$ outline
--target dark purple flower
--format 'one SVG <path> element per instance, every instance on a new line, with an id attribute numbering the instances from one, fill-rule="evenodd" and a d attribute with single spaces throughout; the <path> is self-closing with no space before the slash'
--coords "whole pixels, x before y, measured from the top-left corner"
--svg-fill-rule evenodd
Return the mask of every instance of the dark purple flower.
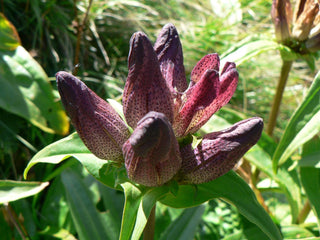
<path id="1" fill-rule="evenodd" d="M 224 131 L 205 135 L 202 142 L 193 150 L 190 143 L 179 146 L 177 139 L 181 140 L 200 129 L 216 111 L 229 102 L 236 88 L 238 80 L 238 73 L 234 63 L 227 62 L 220 72 L 220 61 L 217 54 L 208 54 L 198 62 L 191 73 L 191 78 L 189 86 L 185 77 L 182 49 L 179 37 L 176 28 L 171 24 L 167 24 L 160 33 L 154 47 L 144 33 L 138 32 L 133 35 L 130 41 L 130 51 L 128 59 L 129 72 L 123 95 L 123 110 L 127 124 L 134 129 L 131 136 L 125 123 L 110 105 L 99 97 L 77 78 L 65 72 L 60 72 L 56 75 L 58 86 L 62 101 L 77 131 L 89 150 L 101 158 L 120 162 L 124 160 L 128 175 L 131 180 L 147 186 L 159 186 L 173 179 L 177 180 L 181 183 L 200 183 L 209 181 L 231 170 L 238 160 L 252 146 L 259 140 L 263 126 L 262 118 L 254 118 L 245 120 Z"/>

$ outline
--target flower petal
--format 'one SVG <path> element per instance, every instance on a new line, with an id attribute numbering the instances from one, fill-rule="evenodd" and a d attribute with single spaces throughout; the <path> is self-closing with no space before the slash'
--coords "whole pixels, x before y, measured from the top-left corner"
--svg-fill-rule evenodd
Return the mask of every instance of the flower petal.
<path id="1" fill-rule="evenodd" d="M 123 146 L 123 151 L 125 158 L 125 163 L 129 179 L 141 184 L 148 186 L 158 186 L 167 182 L 177 173 L 181 166 L 181 160 L 178 143 L 174 135 L 174 133 L 168 120 L 164 114 L 156 112 L 150 112 L 140 120 L 137 127 L 133 133 Z"/>
<path id="2" fill-rule="evenodd" d="M 182 165 L 180 173 L 181 178 L 180 182 L 189 184 L 191 183 L 198 184 L 210 181 L 223 175 L 232 169 L 240 158 L 259 140 L 263 127 L 263 119 L 256 117 L 255 117 L 238 122 L 229 128 L 223 131 L 211 133 L 204 136 L 202 141 L 193 151 L 190 144 L 180 150 L 182 158 Z"/>
<path id="3" fill-rule="evenodd" d="M 161 31 L 157 38 L 157 40 L 154 46 L 155 51 L 158 57 L 159 62 L 161 71 L 172 93 L 176 91 L 181 92 L 185 91 L 188 87 L 185 75 L 185 71 L 183 63 L 183 55 L 182 48 L 178 33 L 174 25 L 170 23 L 164 26 Z"/>
<path id="4" fill-rule="evenodd" d="M 123 95 L 123 105 L 124 113 L 127 123 L 133 128 L 135 128 L 139 120 L 149 112 L 154 111 L 160 112 L 166 115 L 171 123 L 173 119 L 173 100 L 169 89 L 161 73 L 159 62 L 152 46 L 149 40 L 145 34 L 141 32 L 137 32 L 132 37 L 130 41 L 130 51 L 128 61 L 129 72 Z"/>
<path id="5" fill-rule="evenodd" d="M 203 113 L 206 109 L 219 95 L 220 84 L 219 79 L 219 74 L 217 71 L 209 69 L 202 75 L 200 81 L 195 85 L 189 88 L 186 93 L 186 101 L 176 118 L 174 122 L 174 128 L 175 132 L 178 137 L 186 135 L 189 128 L 193 128 L 195 123 L 196 125 L 200 119 L 204 113 Z"/>
<path id="6" fill-rule="evenodd" d="M 229 102 L 235 91 L 237 86 L 238 80 L 238 74 L 235 63 L 227 62 L 224 67 L 221 73 L 220 78 L 220 87 L 218 96 L 214 98 L 214 100 L 204 109 L 195 113 L 193 118 L 185 133 L 194 133 L 200 129 L 211 117 L 217 111 L 222 107 Z M 211 93 L 207 93 L 216 96 L 216 92 Z"/>
<path id="7" fill-rule="evenodd" d="M 290 0 L 273 0 L 272 4 L 271 15 L 273 21 L 275 26 L 275 34 L 278 41 L 283 43 L 287 41 L 290 37 L 291 33 L 291 29 L 292 15 L 292 10 Z"/>
<path id="8" fill-rule="evenodd" d="M 212 53 L 214 54 L 209 54 L 205 56 L 198 62 L 194 68 L 191 73 L 191 83 L 190 81 L 191 86 L 192 86 L 197 83 L 201 79 L 202 75 L 207 71 L 205 70 L 212 69 L 218 72 L 219 72 L 220 61 L 219 57 L 217 53 Z"/>
<path id="9" fill-rule="evenodd" d="M 127 140 L 130 135 L 128 128 L 120 117 L 112 107 L 105 101 L 98 96 L 81 81 L 69 73 L 60 71 L 56 75 L 57 83 L 62 102 L 73 124 L 81 138 L 90 151 L 98 157 L 104 159 L 116 161 L 123 161 L 122 148 L 123 143 Z"/>

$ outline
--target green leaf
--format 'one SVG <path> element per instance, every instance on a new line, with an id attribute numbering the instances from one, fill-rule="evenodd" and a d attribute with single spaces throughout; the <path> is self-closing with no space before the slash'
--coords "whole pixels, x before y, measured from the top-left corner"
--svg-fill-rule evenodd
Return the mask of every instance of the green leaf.
<path id="1" fill-rule="evenodd" d="M 282 239 L 279 231 L 269 216 L 258 202 L 253 192 L 244 180 L 232 171 L 231 171 L 221 177 L 210 182 L 195 186 L 189 185 L 183 185 L 179 187 L 179 190 L 176 196 L 172 194 L 167 194 L 165 198 L 160 200 L 162 204 L 177 208 L 184 208 L 198 205 L 212 198 L 221 198 L 231 203 L 238 208 L 239 212 L 250 221 L 255 224 L 271 239 Z"/>
<path id="2" fill-rule="evenodd" d="M 320 131 L 320 90 L 320 74 L 318 73 L 313 82 L 308 92 L 303 101 L 291 118 L 289 122 L 274 154 L 273 159 L 273 167 L 274 171 L 290 157 L 297 149 L 314 136 Z"/>
<path id="3" fill-rule="evenodd" d="M 20 39 L 17 32 L 15 28 L 6 18 L 1 12 L 0 14 L 0 51 L 11 50 L 15 50 L 20 44 Z"/>
<path id="4" fill-rule="evenodd" d="M 26 179 L 29 171 L 33 166 L 39 163 L 46 163 L 57 164 L 66 159 L 72 156 L 76 158 L 79 157 L 91 157 L 93 156 L 83 143 L 77 133 L 74 133 L 66 137 L 47 146 L 37 153 L 29 162 L 27 166 L 24 171 L 24 178 Z"/>
<path id="5" fill-rule="evenodd" d="M 23 225 L 25 230 L 28 234 L 29 239 L 35 240 L 39 240 L 40 239 L 37 230 L 34 213 L 36 210 L 32 204 L 31 202 L 26 199 L 20 199 L 20 200 L 9 203 L 17 217 L 18 216 L 20 216 L 24 220 Z"/>
<path id="6" fill-rule="evenodd" d="M 54 97 L 53 91 L 49 82 L 46 74 L 39 64 L 37 63 L 23 47 L 19 46 L 14 51 L 0 51 L 0 84 L 1 88 L 0 103 L 0 107 L 9 112 L 25 119 L 34 125 L 45 131 L 52 133 L 56 133 L 64 135 L 69 131 L 69 123 L 66 115 L 59 102 Z"/>
<path id="7" fill-rule="evenodd" d="M 49 182 L 30 182 L 18 181 L 4 180 L 0 180 L 0 204 L 3 203 L 14 201 L 31 196 L 32 196 L 40 192 L 46 187 L 49 185 Z"/>
<path id="8" fill-rule="evenodd" d="M 125 195 L 125 202 L 123 211 L 122 222 L 121 230 L 119 239 L 122 240 L 130 239 L 134 226 L 136 218 L 136 216 L 142 196 L 142 192 L 139 188 L 134 185 L 127 182 L 122 184 L 121 185 L 124 191 Z"/>
<path id="9" fill-rule="evenodd" d="M 248 37 L 229 50 L 224 54 L 222 55 L 221 64 L 219 65 L 223 66 L 227 62 L 235 62 L 237 66 L 257 55 L 262 53 L 263 52 L 271 50 L 280 49 L 281 46 L 276 42 L 271 40 L 263 39 L 255 39 L 252 37 Z"/>
<path id="10" fill-rule="evenodd" d="M 117 179 L 114 175 L 121 172 L 117 166 L 112 162 L 100 159 L 91 153 L 84 144 L 77 133 L 70 134 L 71 135 L 51 144 L 44 148 L 35 155 L 30 161 L 24 171 L 24 178 L 26 178 L 30 168 L 39 163 L 46 163 L 57 164 L 71 157 L 73 157 L 79 161 L 95 178 L 111 188 L 115 188 Z"/>
<path id="11" fill-rule="evenodd" d="M 301 187 L 300 185 L 297 171 L 294 168 L 291 172 L 287 170 L 289 166 L 290 162 L 280 167 L 277 173 L 275 174 L 272 169 L 272 163 L 270 155 L 262 148 L 259 146 L 254 146 L 245 156 L 245 158 L 266 174 L 272 179 L 277 182 L 280 187 L 286 196 L 290 205 L 292 217 L 292 222 L 295 222 L 298 216 L 302 201 L 301 196 Z"/>
<path id="12" fill-rule="evenodd" d="M 100 214 L 97 210 L 93 202 L 87 187 L 82 180 L 78 174 L 71 170 L 65 170 L 61 175 L 62 182 L 65 189 L 67 202 L 70 209 L 73 221 L 80 239 L 82 240 L 99 239 L 111 239 L 108 235 L 108 231 L 104 227 Z"/>
<path id="13" fill-rule="evenodd" d="M 318 220 L 318 224 L 320 224 L 320 190 L 319 192 L 320 186 L 320 168 L 310 167 L 301 167 L 300 169 L 300 173 L 301 181 L 310 202 L 316 215 Z M 320 144 L 320 140 L 318 137 L 311 140 L 304 145 L 302 155 L 302 160 L 306 157 L 307 157 L 311 154 L 313 154 L 319 150 Z"/>
<path id="14" fill-rule="evenodd" d="M 157 201 L 166 194 L 169 190 L 169 188 L 165 186 L 160 187 L 152 188 L 141 189 L 134 185 L 128 182 L 121 184 L 124 190 L 125 196 L 125 204 L 123 212 L 122 221 L 121 231 L 120 236 L 120 240 L 125 240 L 129 239 L 134 240 L 138 240 L 142 233 L 146 224 L 151 211 Z"/>
<path id="15" fill-rule="evenodd" d="M 204 212 L 205 208 L 203 205 L 201 205 L 196 207 L 185 209 L 179 217 L 173 221 L 163 234 L 161 236 L 160 240 L 172 239 L 181 240 L 194 239 L 194 236 L 196 232 L 198 225 L 202 219 L 202 216 Z"/>
<path id="16" fill-rule="evenodd" d="M 48 191 L 46 192 L 46 196 L 41 202 L 41 213 L 42 219 L 40 223 L 40 227 L 42 228 L 50 227 L 50 229 L 44 229 L 43 235 L 47 231 L 59 232 L 60 229 L 64 229 L 70 232 L 75 232 L 74 224 L 73 223 L 70 212 L 70 209 L 67 203 L 63 184 L 61 180 L 61 175 L 54 179 L 48 188 Z"/>
<path id="17" fill-rule="evenodd" d="M 124 203 L 124 197 L 123 192 L 118 191 L 114 189 L 109 188 L 102 184 L 98 185 L 101 198 L 102 198 L 105 211 L 103 216 L 105 221 L 105 225 L 107 226 L 109 233 L 113 235 L 112 239 L 119 239 L 119 237 L 121 226 L 121 219 Z"/>
<path id="18" fill-rule="evenodd" d="M 293 225 L 289 226 L 283 226 L 281 229 L 285 240 L 286 239 L 313 239 L 312 237 L 315 237 L 311 232 L 307 230 L 307 229 L 297 225 Z M 313 238 L 315 239 L 317 238 Z"/>

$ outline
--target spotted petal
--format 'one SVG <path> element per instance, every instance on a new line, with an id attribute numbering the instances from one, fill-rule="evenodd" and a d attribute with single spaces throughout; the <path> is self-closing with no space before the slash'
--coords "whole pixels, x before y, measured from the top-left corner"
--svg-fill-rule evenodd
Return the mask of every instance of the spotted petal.
<path id="1" fill-rule="evenodd" d="M 203 110 L 194 113 L 194 116 L 191 122 L 186 131 L 188 133 L 194 133 L 200 129 L 211 117 L 215 113 L 222 107 L 229 102 L 235 91 L 237 86 L 238 80 L 238 73 L 236 69 L 236 65 L 233 63 L 227 62 L 224 67 L 221 73 L 220 78 L 220 85 L 219 94 L 216 96 L 216 91 L 211 93 L 215 97 L 213 101 Z"/>
<path id="2" fill-rule="evenodd" d="M 115 161 L 123 161 L 122 148 L 123 143 L 127 140 L 130 135 L 127 127 L 123 121 L 113 108 L 105 101 L 98 96 L 81 81 L 69 73 L 60 71 L 56 75 L 57 83 L 62 102 L 73 124 L 81 138 L 90 151 L 100 158 Z"/>
<path id="3" fill-rule="evenodd" d="M 182 108 L 176 118 L 174 122 L 174 129 L 177 136 L 183 136 L 187 134 L 189 128 L 194 127 L 194 124 L 197 124 L 206 110 L 210 105 L 219 95 L 220 85 L 219 78 L 219 74 L 217 71 L 208 69 L 201 77 L 201 80 L 195 85 L 189 88 L 186 93 L 186 97 L 187 99 Z"/>
<path id="4" fill-rule="evenodd" d="M 214 54 L 209 54 L 205 56 L 198 62 L 194 68 L 191 73 L 191 86 L 195 85 L 201 78 L 206 71 L 206 70 L 211 69 L 215 70 L 215 71 L 219 72 L 220 61 L 219 57 L 217 53 L 212 53 Z"/>
<path id="5" fill-rule="evenodd" d="M 162 74 L 167 82 L 168 86 L 173 93 L 177 91 L 182 92 L 186 90 L 188 86 L 185 75 L 185 71 L 183 63 L 183 55 L 182 48 L 178 33 L 174 25 L 170 23 L 165 25 L 158 36 L 157 40 L 154 46 L 155 51 L 157 55 L 159 61 Z"/>
<path id="6" fill-rule="evenodd" d="M 149 112 L 146 116 L 139 121 L 137 126 L 130 138 L 126 142 L 123 147 L 123 151 L 125 158 L 125 163 L 129 179 L 141 184 L 148 186 L 158 186 L 163 184 L 170 180 L 178 171 L 181 165 L 181 160 L 178 143 L 170 124 L 164 114 L 156 112 Z"/>
<path id="7" fill-rule="evenodd" d="M 233 168 L 237 162 L 260 138 L 263 127 L 263 119 L 256 117 L 238 122 L 231 127 L 225 130 L 208 134 L 204 136 L 200 144 L 194 149 L 191 148 L 191 144 L 186 146 L 181 149 L 182 163 L 181 172 L 181 183 L 188 183 L 198 184 L 210 181 L 223 175 Z"/>
<path id="8" fill-rule="evenodd" d="M 123 95 L 123 108 L 125 117 L 127 122 L 132 128 L 136 127 L 139 120 L 149 112 L 152 111 L 160 112 L 166 115 L 166 116 L 171 123 L 173 119 L 173 100 L 169 89 L 161 73 L 158 58 L 149 40 L 145 34 L 141 32 L 137 32 L 132 37 L 130 41 L 130 51 L 128 61 L 129 72 Z"/>

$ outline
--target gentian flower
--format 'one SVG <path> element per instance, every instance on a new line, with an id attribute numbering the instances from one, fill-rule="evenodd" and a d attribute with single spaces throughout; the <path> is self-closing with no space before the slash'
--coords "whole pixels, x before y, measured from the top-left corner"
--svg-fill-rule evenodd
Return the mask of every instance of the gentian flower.
<path id="1" fill-rule="evenodd" d="M 197 184 L 210 181 L 224 174 L 233 168 L 237 161 L 259 140 L 263 126 L 262 118 L 255 117 L 242 121 L 223 131 L 211 133 L 204 136 L 198 145 L 193 149 L 191 135 L 201 128 L 211 116 L 230 100 L 236 88 L 238 80 L 238 73 L 234 63 L 227 62 L 220 73 L 220 61 L 217 54 L 209 54 L 202 58 L 193 69 L 189 86 L 186 79 L 184 70 L 182 48 L 176 28 L 171 24 L 167 24 L 160 33 L 154 46 L 143 32 L 138 32 L 133 35 L 130 41 L 130 50 L 128 60 L 129 71 L 123 94 L 123 103 L 124 121 L 109 104 L 98 96 L 77 78 L 65 72 L 60 72 L 56 74 L 58 89 L 64 106 L 81 138 L 91 152 L 102 159 L 116 161 L 125 165 L 129 179 L 137 183 L 148 186 L 160 186 L 173 179 L 182 184 Z M 126 123 L 134 130 L 131 134 Z"/>
<path id="2" fill-rule="evenodd" d="M 279 42 L 292 47 L 293 49 L 297 50 L 305 48 L 309 52 L 317 52 L 320 48 L 319 41 L 320 43 L 320 27 L 319 2 L 311 0 L 300 0 L 296 1 L 295 7 L 293 12 L 290 0 L 273 0 L 271 14 L 271 16 L 275 26 L 275 33 L 276 37 Z M 298 47 L 299 43 L 302 45 Z"/>

